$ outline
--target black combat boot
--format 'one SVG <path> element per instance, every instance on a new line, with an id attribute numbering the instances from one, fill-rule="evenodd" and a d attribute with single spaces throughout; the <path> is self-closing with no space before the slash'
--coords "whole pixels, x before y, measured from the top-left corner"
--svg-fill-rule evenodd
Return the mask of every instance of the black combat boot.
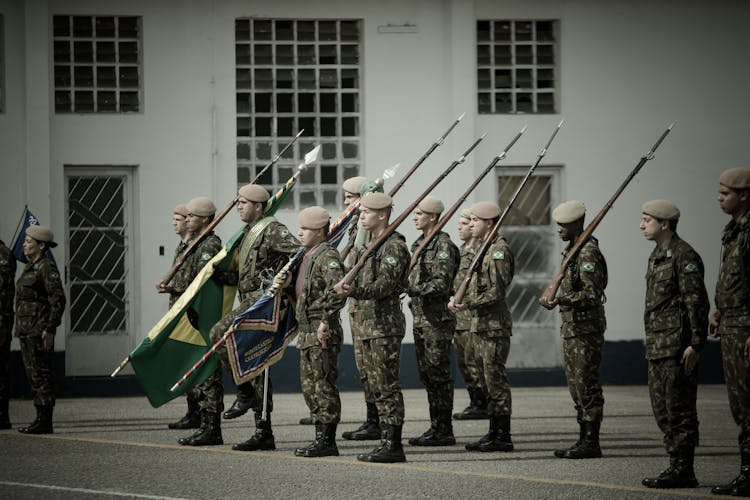
<path id="1" fill-rule="evenodd" d="M 432 427 L 421 436 L 409 440 L 409 444 L 417 446 L 448 446 L 455 445 L 456 441 L 453 432 L 450 410 L 435 410 L 436 415 L 432 423 Z"/>
<path id="2" fill-rule="evenodd" d="M 53 433 L 52 415 L 54 406 L 52 405 L 36 405 L 37 413 L 37 419 L 28 426 L 19 428 L 19 432 L 27 434 L 49 434 Z"/>
<path id="3" fill-rule="evenodd" d="M 189 437 L 178 440 L 178 444 L 190 446 L 210 446 L 223 444 L 223 439 L 221 429 L 221 419 L 219 413 L 209 412 L 203 412 L 201 427 L 198 432 Z"/>
<path id="4" fill-rule="evenodd" d="M 232 445 L 232 449 L 238 451 L 248 451 L 271 450 L 275 450 L 275 439 L 272 430 L 270 413 L 266 420 L 262 419 L 260 413 L 256 413 L 255 416 L 256 429 L 254 435 L 244 442 Z"/>
<path id="5" fill-rule="evenodd" d="M 320 423 L 316 423 L 316 431 L 315 440 L 308 446 L 304 448 L 299 448 L 295 450 L 295 456 L 314 457 L 339 456 L 339 452 L 335 440 L 335 436 L 337 424 L 333 423 L 324 424 Z"/>
<path id="6" fill-rule="evenodd" d="M 474 451 L 487 452 L 497 452 L 495 451 L 508 452 L 513 451 L 514 447 L 511 439 L 510 426 L 510 415 L 490 416 L 490 431 L 488 434 L 493 438 L 483 441 L 481 439 Z"/>
<path id="7" fill-rule="evenodd" d="M 361 426 L 353 431 L 343 432 L 342 437 L 347 440 L 373 440 L 380 439 L 381 435 L 381 430 L 379 424 L 379 420 L 377 407 L 374 403 L 366 402 L 367 409 L 366 420 Z"/>
<path id="8" fill-rule="evenodd" d="M 487 402 L 482 389 L 474 387 L 467 387 L 467 392 L 469 393 L 470 403 L 464 410 L 453 414 L 453 418 L 457 420 L 476 420 L 487 419 L 489 415 L 486 410 Z"/>
<path id="9" fill-rule="evenodd" d="M 434 406 L 430 405 L 429 407 L 430 421 L 430 427 L 421 435 L 417 437 L 408 439 L 409 444 L 418 446 L 427 440 L 431 439 L 436 431 L 437 425 L 437 411 Z"/>
<path id="10" fill-rule="evenodd" d="M 312 417 L 308 416 L 309 417 L 304 417 L 299 420 L 299 424 L 302 425 L 313 425 L 314 423 Z"/>
<path id="11" fill-rule="evenodd" d="M 585 431 L 584 422 L 580 419 L 578 419 L 579 431 L 579 437 L 576 443 L 568 448 L 560 449 L 556 449 L 554 452 L 555 457 L 560 458 L 564 458 L 565 453 L 566 453 L 581 446 L 584 437 Z"/>
<path id="12" fill-rule="evenodd" d="M 699 485 L 695 476 L 693 467 L 694 461 L 694 447 L 685 447 L 677 450 L 675 459 L 670 458 L 670 466 L 656 477 L 645 478 L 641 481 L 643 485 L 650 488 L 693 488 Z"/>
<path id="13" fill-rule="evenodd" d="M 256 397 L 255 391 L 251 384 L 248 381 L 247 383 L 241 384 L 237 387 L 237 393 L 235 401 L 232 404 L 230 408 L 223 413 L 223 419 L 235 419 L 247 413 L 255 401 Z"/>
<path id="14" fill-rule="evenodd" d="M 383 463 L 398 463 L 405 462 L 406 459 L 401 441 L 402 429 L 402 425 L 393 425 L 383 424 L 382 427 L 381 441 L 379 445 L 369 453 L 359 454 L 357 458 L 359 461 Z"/>
<path id="15" fill-rule="evenodd" d="M 719 495 L 729 495 L 742 497 L 746 497 L 750 496 L 750 453 L 741 453 L 741 466 L 739 475 L 729 483 L 725 485 L 720 485 L 712 488 L 711 493 Z"/>
<path id="16" fill-rule="evenodd" d="M 168 424 L 168 429 L 178 429 L 182 430 L 187 429 L 196 429 L 200 428 L 201 422 L 199 405 L 193 396 L 188 391 L 187 398 L 187 402 L 188 408 L 186 413 L 180 420 Z"/>
<path id="17" fill-rule="evenodd" d="M 598 458 L 602 457 L 599 441 L 600 422 L 589 422 L 587 421 L 583 423 L 583 437 L 579 445 L 565 451 L 562 458 L 571 459 L 575 459 Z"/>
<path id="18" fill-rule="evenodd" d="M 11 423 L 9 419 L 9 399 L 0 399 L 0 429 L 11 429 L 12 427 Z"/>

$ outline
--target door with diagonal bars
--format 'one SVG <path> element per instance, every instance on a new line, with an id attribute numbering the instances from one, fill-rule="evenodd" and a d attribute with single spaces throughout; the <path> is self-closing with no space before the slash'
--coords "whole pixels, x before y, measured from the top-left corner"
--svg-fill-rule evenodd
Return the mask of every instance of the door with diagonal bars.
<path id="1" fill-rule="evenodd" d="M 132 303 L 131 256 L 132 228 L 131 219 L 132 167 L 81 167 L 71 166 L 65 168 L 67 257 L 66 267 L 69 304 L 66 343 L 66 374 L 80 376 L 97 376 L 109 374 L 122 358 L 128 354 L 132 343 Z"/>

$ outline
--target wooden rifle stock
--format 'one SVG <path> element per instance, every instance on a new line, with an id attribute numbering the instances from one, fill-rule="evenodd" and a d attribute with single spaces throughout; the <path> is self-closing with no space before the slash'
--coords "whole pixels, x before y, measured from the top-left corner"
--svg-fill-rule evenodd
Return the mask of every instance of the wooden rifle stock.
<path id="1" fill-rule="evenodd" d="M 578 237 L 573 245 L 563 259 L 560 269 L 540 298 L 539 301 L 541 305 L 549 304 L 555 297 L 561 283 L 567 267 L 588 240 L 618 198 L 627 186 L 638 173 L 647 161 L 653 159 L 656 150 L 674 126 L 674 121 L 662 134 L 655 144 L 652 147 L 640 160 L 611 198 Z"/>

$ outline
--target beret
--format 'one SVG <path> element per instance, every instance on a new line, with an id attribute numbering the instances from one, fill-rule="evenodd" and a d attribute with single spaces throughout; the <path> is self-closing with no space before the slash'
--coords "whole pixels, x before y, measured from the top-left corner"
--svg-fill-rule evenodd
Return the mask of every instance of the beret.
<path id="1" fill-rule="evenodd" d="M 376 192 L 383 193 L 384 191 L 382 181 L 378 183 L 379 182 L 371 180 L 367 180 L 361 185 L 359 193 L 361 196 L 368 192 Z"/>
<path id="2" fill-rule="evenodd" d="M 347 192 L 357 195 L 361 195 L 361 190 L 363 186 L 368 180 L 366 177 L 360 176 L 355 176 L 357 177 L 352 177 L 345 180 L 342 185 L 342 189 Z"/>
<path id="3" fill-rule="evenodd" d="M 418 208 L 423 212 L 434 214 L 439 214 L 443 212 L 444 208 L 443 202 L 435 197 L 427 195 L 418 205 Z"/>
<path id="4" fill-rule="evenodd" d="M 26 234 L 35 240 L 47 243 L 49 247 L 54 247 L 58 245 L 54 240 L 54 235 L 49 227 L 36 225 L 30 225 L 26 230 Z"/>
<path id="5" fill-rule="evenodd" d="M 720 175 L 719 182 L 721 184 L 732 189 L 746 189 L 750 188 L 750 168 L 745 168 L 739 167 L 726 170 Z"/>
<path id="6" fill-rule="evenodd" d="M 179 204 L 177 205 L 176 205 L 173 211 L 173 214 L 180 215 L 186 218 L 188 214 L 188 210 L 186 204 Z"/>
<path id="7" fill-rule="evenodd" d="M 363 196 L 360 200 L 360 205 L 363 207 L 374 210 L 381 210 L 392 206 L 392 198 L 388 195 L 384 193 L 376 193 L 368 193 Z"/>
<path id="8" fill-rule="evenodd" d="M 586 212 L 586 208 L 584 204 L 577 200 L 570 200 L 560 204 L 552 211 L 552 216 L 555 221 L 560 224 L 567 224 L 576 221 L 584 216 Z"/>
<path id="9" fill-rule="evenodd" d="M 466 208 L 461 210 L 460 215 L 461 218 L 465 218 L 470 219 L 472 215 L 472 213 L 470 209 Z"/>
<path id="10" fill-rule="evenodd" d="M 300 212 L 299 211 L 298 218 L 299 224 L 301 228 L 312 229 L 319 229 L 328 226 L 330 217 L 328 212 L 325 208 L 318 206 L 314 206 L 306 208 Z"/>
<path id="11" fill-rule="evenodd" d="M 187 210 L 189 214 L 200 216 L 204 216 L 203 217 L 212 215 L 216 212 L 216 208 L 213 202 L 209 198 L 202 196 L 191 199 L 187 204 Z"/>
<path id="12" fill-rule="evenodd" d="M 660 200 L 653 200 L 646 202 L 642 205 L 642 213 L 653 217 L 660 220 L 679 220 L 680 214 L 679 208 L 671 201 L 658 199 Z"/>
<path id="13" fill-rule="evenodd" d="M 500 207 L 496 203 L 487 201 L 483 201 L 475 203 L 470 207 L 470 211 L 472 215 L 480 219 L 489 220 L 496 218 L 500 215 Z"/>
<path id="14" fill-rule="evenodd" d="M 238 194 L 242 197 L 251 202 L 262 203 L 266 202 L 270 196 L 266 189 L 256 184 L 246 184 L 240 188 Z"/>

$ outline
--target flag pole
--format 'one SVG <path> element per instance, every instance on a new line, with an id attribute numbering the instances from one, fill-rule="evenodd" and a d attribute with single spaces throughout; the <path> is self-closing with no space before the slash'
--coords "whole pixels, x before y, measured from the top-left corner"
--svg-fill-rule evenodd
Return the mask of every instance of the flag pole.
<path id="1" fill-rule="evenodd" d="M 261 420 L 266 421 L 268 414 L 267 410 L 268 402 L 268 394 L 269 376 L 269 372 L 270 368 L 266 367 L 264 370 L 264 379 L 263 400 L 263 404 L 262 411 Z"/>

